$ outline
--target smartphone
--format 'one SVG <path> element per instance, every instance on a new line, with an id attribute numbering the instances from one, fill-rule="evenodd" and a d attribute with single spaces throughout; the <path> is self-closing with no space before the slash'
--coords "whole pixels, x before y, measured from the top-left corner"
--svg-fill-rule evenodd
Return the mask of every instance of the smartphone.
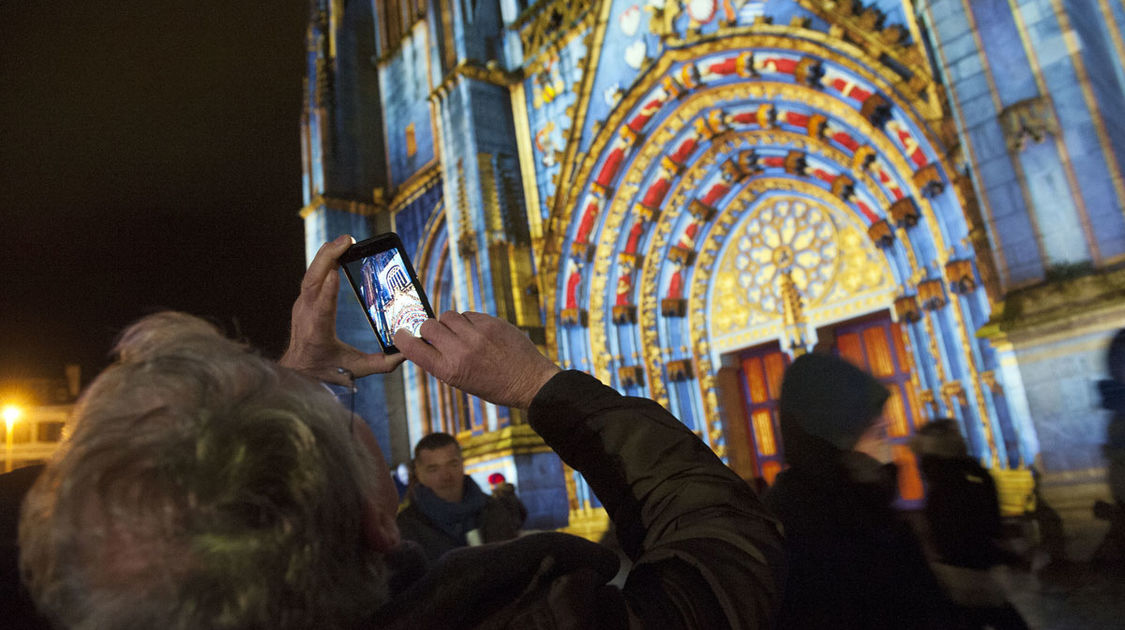
<path id="1" fill-rule="evenodd" d="M 412 335 L 420 337 L 420 326 L 426 319 L 433 318 L 434 314 L 398 234 L 391 232 L 381 234 L 353 245 L 340 257 L 339 261 L 362 308 L 385 353 L 398 353 L 393 343 L 394 334 L 405 327 Z"/>

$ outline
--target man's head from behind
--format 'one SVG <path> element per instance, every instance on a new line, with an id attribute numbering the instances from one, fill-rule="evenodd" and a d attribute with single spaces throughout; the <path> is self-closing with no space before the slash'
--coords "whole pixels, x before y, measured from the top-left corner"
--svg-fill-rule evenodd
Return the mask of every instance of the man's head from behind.
<path id="1" fill-rule="evenodd" d="M 464 469 L 461 449 L 455 438 L 448 433 L 436 432 L 423 437 L 416 445 L 414 451 L 414 471 L 417 482 L 430 490 L 439 498 L 450 503 L 457 503 L 462 500 L 464 489 Z"/>
<path id="2" fill-rule="evenodd" d="M 382 558 L 369 533 L 373 506 L 380 505 L 382 468 L 353 433 L 351 416 L 323 387 L 258 356 L 222 336 L 202 320 L 178 313 L 163 313 L 143 319 L 128 330 L 116 348 L 120 359 L 93 382 L 75 408 L 70 434 L 29 495 L 22 511 L 20 534 L 22 572 L 40 609 L 68 628 L 259 628 L 336 627 L 349 625 L 370 614 L 384 599 Z"/>

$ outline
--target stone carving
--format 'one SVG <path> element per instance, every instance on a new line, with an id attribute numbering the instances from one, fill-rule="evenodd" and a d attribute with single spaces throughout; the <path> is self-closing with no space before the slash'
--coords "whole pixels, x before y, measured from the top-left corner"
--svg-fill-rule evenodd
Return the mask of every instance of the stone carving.
<path id="1" fill-rule="evenodd" d="M 1059 130 L 1052 106 L 1047 97 L 1040 96 L 1023 100 L 1008 106 L 1000 113 L 999 118 L 1005 137 L 1008 150 L 1013 153 L 1018 153 L 1026 147 L 1028 138 L 1037 143 L 1044 141 L 1047 135 L 1057 135 Z"/>

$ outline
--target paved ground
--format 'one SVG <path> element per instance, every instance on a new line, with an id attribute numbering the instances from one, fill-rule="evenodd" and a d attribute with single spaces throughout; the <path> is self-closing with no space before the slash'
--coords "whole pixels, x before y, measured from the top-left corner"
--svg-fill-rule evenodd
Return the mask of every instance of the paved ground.
<path id="1" fill-rule="evenodd" d="M 1054 569 L 1046 568 L 1037 572 L 1010 570 L 1005 574 L 1010 599 L 1021 612 L 1031 628 L 1035 630 L 1100 630 L 1125 629 L 1125 575 L 1119 572 L 1116 576 L 1085 563 L 1078 563 Z"/>

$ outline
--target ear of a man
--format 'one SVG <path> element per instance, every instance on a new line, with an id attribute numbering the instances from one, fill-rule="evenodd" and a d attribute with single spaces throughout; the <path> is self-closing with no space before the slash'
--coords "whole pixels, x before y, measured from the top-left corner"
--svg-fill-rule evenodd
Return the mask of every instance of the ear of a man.
<path id="1" fill-rule="evenodd" d="M 353 415 L 352 422 L 353 433 L 374 459 L 377 472 L 374 495 L 366 498 L 363 507 L 363 527 L 368 546 L 377 551 L 384 552 L 398 546 L 402 539 L 396 522 L 398 502 L 398 496 L 377 440 L 365 422 L 357 416 Z"/>

